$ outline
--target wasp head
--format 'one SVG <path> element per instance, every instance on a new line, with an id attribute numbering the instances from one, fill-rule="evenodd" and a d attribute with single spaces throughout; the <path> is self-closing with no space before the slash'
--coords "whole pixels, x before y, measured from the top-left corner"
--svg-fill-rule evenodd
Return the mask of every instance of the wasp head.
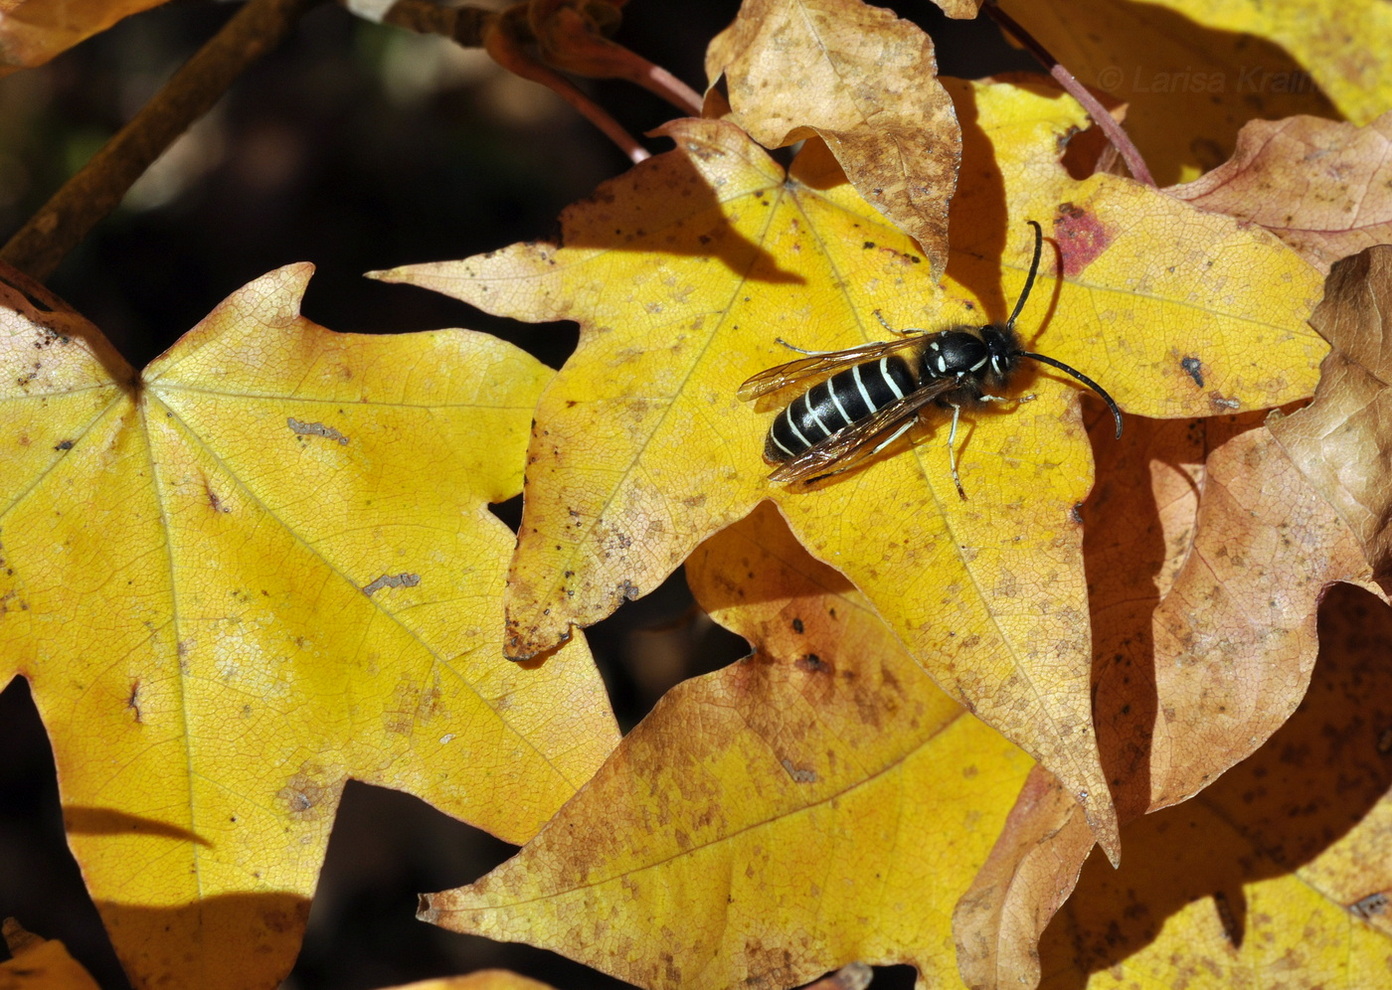
<path id="1" fill-rule="evenodd" d="M 982 378 L 1000 384 L 1006 383 L 1015 369 L 1022 354 L 1018 336 L 1011 326 L 1003 324 L 989 324 L 980 328 L 981 339 L 985 346 L 987 358 L 987 368 L 981 372 Z"/>

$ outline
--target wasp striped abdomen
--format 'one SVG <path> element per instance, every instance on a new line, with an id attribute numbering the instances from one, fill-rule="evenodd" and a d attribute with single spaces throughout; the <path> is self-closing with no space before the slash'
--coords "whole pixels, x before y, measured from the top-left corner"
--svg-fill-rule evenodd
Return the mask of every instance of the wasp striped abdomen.
<path id="1" fill-rule="evenodd" d="M 1006 321 L 975 326 L 961 325 L 934 332 L 920 330 L 896 331 L 880 316 L 880 323 L 900 336 L 898 340 L 874 342 L 839 351 L 803 351 L 807 356 L 770 368 L 747 379 L 738 387 L 739 398 L 748 401 L 825 374 L 830 376 L 793 400 L 774 420 L 765 441 L 765 461 L 779 466 L 768 476 L 775 483 L 806 483 L 851 469 L 882 450 L 908 431 L 930 405 L 952 409 L 947 445 L 952 478 L 960 498 L 967 498 L 958 471 L 954 442 L 962 409 L 983 401 L 1000 402 L 1005 398 L 990 391 L 1007 389 L 1022 357 L 1058 369 L 1099 395 L 1114 416 L 1117 438 L 1122 434 L 1122 413 L 1113 398 L 1087 375 L 1056 359 L 1024 349 L 1014 327 L 1033 286 L 1040 262 L 1043 241 L 1041 225 L 1029 219 L 1035 235 L 1034 253 L 1023 289 Z"/>
<path id="2" fill-rule="evenodd" d="M 765 458 L 770 464 L 789 460 L 842 429 L 864 419 L 893 402 L 902 399 L 919 387 L 918 377 L 907 358 L 898 354 L 888 354 L 876 361 L 859 364 L 838 373 L 814 387 L 795 400 L 777 416 L 766 438 Z"/>

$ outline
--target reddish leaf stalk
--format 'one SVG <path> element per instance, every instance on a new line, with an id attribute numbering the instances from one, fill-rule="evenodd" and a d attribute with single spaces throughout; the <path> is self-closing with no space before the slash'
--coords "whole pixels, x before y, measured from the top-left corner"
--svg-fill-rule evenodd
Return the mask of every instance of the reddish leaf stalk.
<path id="1" fill-rule="evenodd" d="M 601 107 L 558 72 L 534 60 L 506 29 L 501 29 L 496 22 L 485 33 L 485 50 L 500 65 L 517 75 L 542 84 L 553 90 L 612 141 L 636 164 L 652 156 L 646 149 Z"/>
<path id="2" fill-rule="evenodd" d="M 1121 155 L 1133 177 L 1152 188 L 1156 184 L 1142 156 L 1121 125 L 1102 105 L 1090 91 L 1023 27 L 1000 8 L 994 0 L 988 0 L 983 9 L 1003 29 L 1028 49 L 1041 63 L 1064 90 L 1074 97 L 1108 138 L 1112 145 Z"/>
<path id="3" fill-rule="evenodd" d="M 620 76 L 646 89 L 688 115 L 697 117 L 701 115 L 703 103 L 701 95 L 666 69 L 650 62 L 639 55 L 625 49 L 631 68 Z"/>
<path id="4" fill-rule="evenodd" d="M 483 47 L 496 62 L 513 73 L 550 88 L 598 128 L 636 163 L 650 154 L 607 113 L 557 70 L 594 78 L 622 78 L 648 90 L 690 116 L 700 116 L 702 105 L 701 96 L 671 73 L 603 36 L 603 27 L 563 2 L 517 4 L 500 14 L 473 8 L 443 8 L 428 0 L 397 0 L 382 18 L 385 22 L 420 32 L 443 35 L 466 47 Z"/>
<path id="5" fill-rule="evenodd" d="M 50 198 L 0 250 L 0 258 L 41 282 L 57 268 L 64 256 L 119 204 L 128 189 L 190 125 L 212 108 L 230 86 L 249 66 L 280 43 L 317 0 L 251 0 L 212 38 L 179 69 L 149 103 Z"/>
<path id="6" fill-rule="evenodd" d="M 670 73 L 610 39 L 608 35 L 617 28 L 620 20 L 619 3 L 578 3 L 574 0 L 530 0 L 504 14 L 521 38 L 525 32 L 536 43 L 541 61 L 554 68 L 590 78 L 621 78 L 645 88 L 687 115 L 699 117 L 702 107 L 701 96 Z M 525 12 L 525 28 L 521 17 L 511 18 L 513 11 Z"/>

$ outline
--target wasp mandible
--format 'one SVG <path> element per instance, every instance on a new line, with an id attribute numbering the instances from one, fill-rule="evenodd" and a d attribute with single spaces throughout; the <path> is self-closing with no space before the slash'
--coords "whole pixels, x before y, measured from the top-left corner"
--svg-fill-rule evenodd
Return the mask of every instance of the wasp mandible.
<path id="1" fill-rule="evenodd" d="M 983 401 L 1007 401 L 987 389 L 1005 390 L 1018 367 L 1020 358 L 1028 358 L 1065 372 L 1102 397 L 1115 418 L 1117 439 L 1122 435 L 1122 415 L 1115 401 L 1100 385 L 1079 371 L 1055 359 L 1023 349 L 1014 326 L 1034 284 L 1042 252 L 1042 227 L 1029 219 L 1035 233 L 1034 255 L 1023 291 L 1007 321 L 976 326 L 959 325 L 941 331 L 893 330 L 877 311 L 881 324 L 903 339 L 870 343 L 840 351 L 820 352 L 802 351 L 808 356 L 765 370 L 741 384 L 737 396 L 747 401 L 822 375 L 831 375 L 793 400 L 774 420 L 765 443 L 764 460 L 778 466 L 769 477 L 775 483 L 808 482 L 846 471 L 885 448 L 913 426 L 924 407 L 933 404 L 953 410 L 947 443 L 952 477 L 960 498 L 967 499 L 959 476 L 954 443 L 962 408 Z"/>

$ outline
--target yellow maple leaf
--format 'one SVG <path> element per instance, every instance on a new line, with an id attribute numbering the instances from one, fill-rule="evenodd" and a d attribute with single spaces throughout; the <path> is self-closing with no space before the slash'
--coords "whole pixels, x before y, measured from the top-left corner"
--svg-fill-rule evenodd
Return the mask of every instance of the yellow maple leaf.
<path id="1" fill-rule="evenodd" d="M 0 403 L 0 634 L 9 676 L 25 675 L 53 744 L 70 842 L 124 964 L 139 981 L 205 988 L 273 986 L 292 964 L 341 789 L 348 778 L 402 788 L 511 841 L 525 841 L 586 780 L 617 739 L 604 691 L 582 642 L 531 671 L 498 656 L 504 562 L 513 537 L 485 506 L 515 493 L 532 405 L 552 372 L 525 354 L 486 335 L 456 330 L 384 338 L 332 333 L 298 315 L 311 267 L 297 264 L 240 289 L 138 377 L 94 329 L 29 282 L 5 286 Z"/>
<path id="2" fill-rule="evenodd" d="M 1362 124 L 1386 108 L 1387 97 L 1372 95 L 1375 86 L 1386 85 L 1386 53 L 1371 54 L 1375 46 L 1361 46 L 1359 56 L 1350 51 L 1347 37 L 1384 37 L 1392 27 L 1379 0 L 1354 0 L 1337 8 L 1302 0 L 1279 0 L 1275 3 L 1235 2 L 1219 6 L 1188 0 L 1136 4 L 1097 0 L 1025 4 L 1007 0 L 1001 6 L 1084 84 L 1108 92 L 1127 105 L 1126 128 L 1160 184 L 1188 181 L 1221 164 L 1231 152 L 1241 125 L 1254 118 L 1278 119 L 1302 113 L 1336 118 L 1341 110 Z M 1351 75 L 1344 74 L 1361 59 L 1364 63 Z"/>
<path id="3" fill-rule="evenodd" d="M 958 986 L 950 926 L 953 907 L 983 859 L 1031 764 L 1023 754 L 936 689 L 865 602 L 837 573 L 806 555 L 771 506 L 765 506 L 700 547 L 688 565 L 694 592 L 712 615 L 756 644 L 757 653 L 739 663 L 675 687 L 624 741 L 603 768 L 521 853 L 470 887 L 430 896 L 424 918 L 455 930 L 544 946 L 644 987 L 795 986 L 848 962 L 913 963 L 931 986 Z"/>
<path id="4" fill-rule="evenodd" d="M 1053 770 L 1090 807 L 1105 839 L 1115 828 L 1092 734 L 1086 591 L 1076 510 L 1091 485 L 1091 463 L 1071 379 L 1044 371 L 1020 379 L 1036 399 L 973 414 L 958 447 L 969 502 L 955 494 L 941 437 L 833 480 L 810 495 L 766 484 L 760 453 L 769 420 L 733 399 L 741 380 L 787 357 L 774 338 L 826 351 L 885 337 L 876 309 L 895 327 L 935 327 L 1005 317 L 1022 287 L 1031 249 L 1025 219 L 1041 218 L 1056 249 L 1019 321 L 1027 344 L 1093 376 L 1134 414 L 1189 417 L 1271 406 L 1310 394 L 1325 345 L 1304 322 L 1318 294 L 1318 274 L 1274 237 L 1112 175 L 1073 181 L 1058 162 L 1059 142 L 1086 121 L 1076 104 L 1030 77 L 1021 84 L 948 84 L 967 129 L 962 177 L 952 211 L 953 251 L 942 286 L 930 282 L 915 246 L 854 194 L 823 149 L 811 144 L 788 176 L 728 124 L 689 121 L 670 128 L 680 150 L 645 163 L 563 215 L 564 244 L 522 244 L 479 258 L 399 269 L 381 276 L 428 286 L 498 312 L 535 320 L 579 319 L 581 346 L 541 398 L 529 459 L 526 508 L 508 590 L 509 655 L 533 655 L 655 586 L 706 536 L 772 497 L 806 546 L 853 580 L 943 687 Z"/>
<path id="5" fill-rule="evenodd" d="M 1377 0 L 1350 0 L 1333 6 L 1314 0 L 1243 0 L 1216 5 L 1196 0 L 1163 0 L 1155 6 L 1166 7 L 1191 24 L 1204 37 L 1217 37 L 1234 45 L 1236 76 L 1229 77 L 1234 95 L 1248 105 L 1247 117 L 1277 118 L 1295 111 L 1282 112 L 1282 97 L 1318 96 L 1332 102 L 1337 114 L 1358 125 L 1366 124 L 1387 110 L 1392 97 L 1388 74 L 1392 72 L 1392 49 L 1369 39 L 1392 37 L 1392 10 Z M 1267 63 L 1266 57 L 1273 54 L 1290 62 Z"/>

